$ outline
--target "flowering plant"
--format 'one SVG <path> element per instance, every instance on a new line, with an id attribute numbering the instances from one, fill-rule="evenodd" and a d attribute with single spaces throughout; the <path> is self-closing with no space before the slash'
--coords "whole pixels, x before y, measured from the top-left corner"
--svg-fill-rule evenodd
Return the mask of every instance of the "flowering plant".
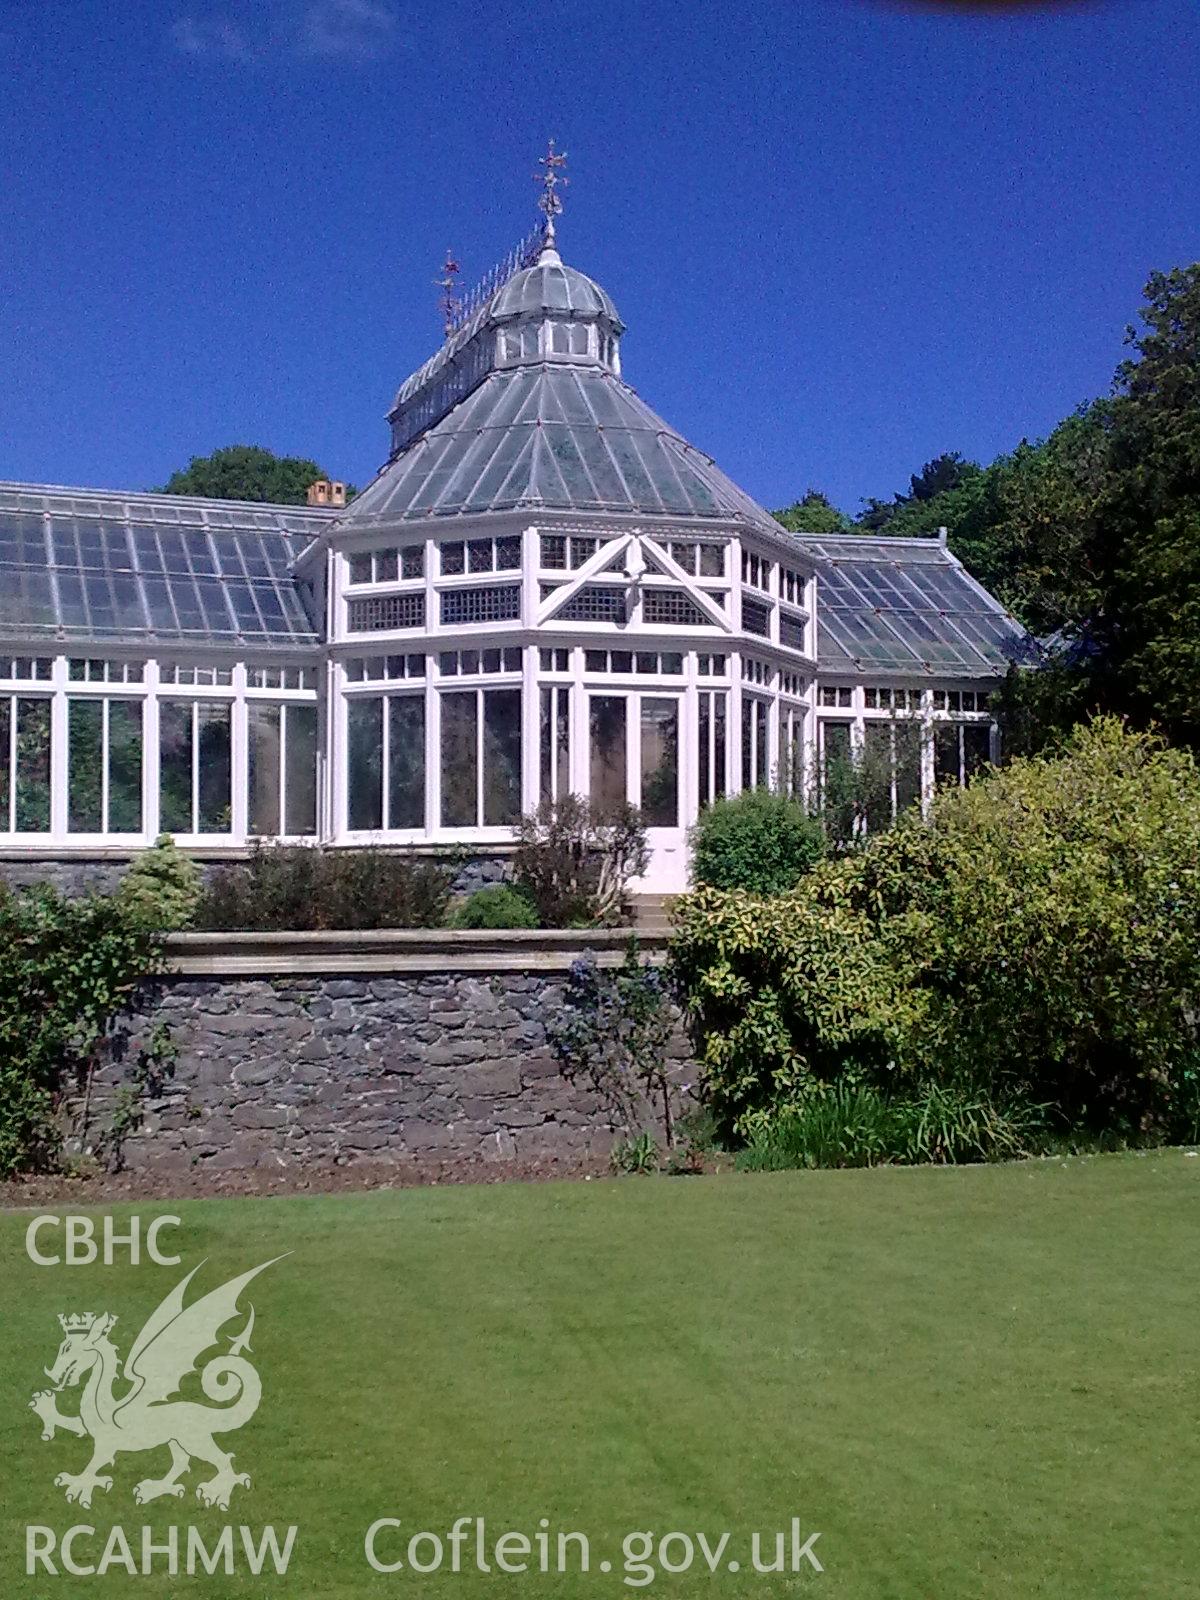
<path id="1" fill-rule="evenodd" d="M 637 937 L 631 937 L 620 968 L 603 969 L 590 952 L 576 959 L 570 967 L 563 1005 L 547 1026 L 547 1037 L 565 1074 L 573 1080 L 581 1076 L 590 1081 L 608 1107 L 615 1123 L 628 1131 L 642 1126 L 648 1105 L 660 1116 L 667 1146 L 675 1139 L 671 1092 L 667 1061 L 667 1047 L 673 1026 L 667 984 L 660 968 L 641 961 Z"/>

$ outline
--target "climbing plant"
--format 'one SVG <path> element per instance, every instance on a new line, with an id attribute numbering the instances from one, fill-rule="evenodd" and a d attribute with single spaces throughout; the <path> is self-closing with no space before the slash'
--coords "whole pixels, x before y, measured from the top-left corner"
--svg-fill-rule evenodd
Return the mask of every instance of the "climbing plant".
<path id="1" fill-rule="evenodd" d="M 145 1080 L 162 1040 L 140 1047 L 132 1042 L 126 1022 L 139 987 L 163 969 L 160 938 L 131 916 L 116 897 L 65 898 L 47 885 L 14 893 L 0 884 L 0 1175 L 57 1164 L 63 1145 L 62 1111 L 67 1100 L 76 1105 L 81 1137 L 100 1147 L 117 1148 L 132 1114 L 129 1106 L 119 1099 L 112 1128 L 95 1124 L 91 1087 L 98 1067 L 107 1057 L 134 1058 L 133 1085 Z"/>

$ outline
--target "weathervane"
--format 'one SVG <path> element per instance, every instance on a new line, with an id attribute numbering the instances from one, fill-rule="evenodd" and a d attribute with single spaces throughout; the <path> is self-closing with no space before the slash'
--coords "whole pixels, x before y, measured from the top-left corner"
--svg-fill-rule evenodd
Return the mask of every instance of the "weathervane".
<path id="1" fill-rule="evenodd" d="M 546 216 L 545 232 L 547 240 L 553 242 L 555 234 L 554 218 L 562 212 L 564 204 L 557 188 L 569 185 L 569 179 L 562 170 L 567 162 L 567 152 L 556 153 L 555 140 L 549 139 L 547 155 L 538 161 L 543 172 L 535 175 L 535 180 L 541 185 L 542 191 L 538 201 L 538 207 Z"/>
<path id="2" fill-rule="evenodd" d="M 535 228 L 468 292 L 463 293 L 460 278 L 460 266 L 449 249 L 441 276 L 433 282 L 442 292 L 439 302 L 447 337 L 463 326 L 472 314 L 517 272 L 535 264 L 547 248 L 553 249 L 555 241 L 554 219 L 563 211 L 563 200 L 559 190 L 569 184 L 564 170 L 568 153 L 556 151 L 555 141 L 550 139 L 546 156 L 538 160 L 542 171 L 534 176 L 541 189 L 538 206 L 545 218 L 544 224 Z"/>
<path id="3" fill-rule="evenodd" d="M 452 332 L 458 321 L 462 308 L 462 303 L 458 295 L 460 267 L 455 259 L 452 251 L 448 249 L 442 270 L 443 276 L 434 281 L 435 286 L 443 291 L 438 305 L 443 315 L 444 329 L 447 336 Z"/>

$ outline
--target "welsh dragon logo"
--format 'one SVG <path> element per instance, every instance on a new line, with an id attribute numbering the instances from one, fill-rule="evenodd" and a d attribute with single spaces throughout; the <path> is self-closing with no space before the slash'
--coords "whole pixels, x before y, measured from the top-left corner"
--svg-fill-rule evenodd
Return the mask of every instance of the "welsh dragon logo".
<path id="1" fill-rule="evenodd" d="M 164 1496 L 183 1497 L 181 1481 L 193 1457 L 214 1467 L 217 1474 L 197 1487 L 197 1497 L 204 1505 L 226 1510 L 234 1487 L 250 1487 L 248 1475 L 234 1471 L 233 1456 L 219 1447 L 213 1436 L 238 1430 L 255 1414 L 261 1399 L 261 1380 L 247 1357 L 254 1324 L 253 1305 L 242 1329 L 230 1339 L 230 1352 L 214 1354 L 200 1369 L 200 1388 L 215 1406 L 173 1398 L 205 1352 L 218 1342 L 219 1331 L 238 1314 L 237 1300 L 247 1283 L 283 1256 L 244 1272 L 185 1307 L 184 1292 L 200 1267 L 193 1269 L 158 1306 L 134 1340 L 120 1378 L 121 1358 L 110 1336 L 118 1319 L 115 1315 L 90 1313 L 59 1316 L 63 1337 L 52 1367 L 44 1369 L 54 1388 L 36 1393 L 29 1405 L 43 1423 L 42 1440 L 51 1440 L 58 1430 L 93 1440 L 93 1457 L 81 1473 L 59 1472 L 54 1484 L 65 1489 L 67 1501 L 89 1508 L 96 1489 L 110 1490 L 113 1479 L 103 1473 L 119 1453 L 169 1448 L 171 1468 L 163 1478 L 145 1478 L 134 1487 L 134 1500 L 141 1505 Z M 58 1410 L 56 1395 L 84 1381 L 78 1416 L 65 1416 Z M 121 1395 L 116 1392 L 118 1384 L 129 1385 Z"/>

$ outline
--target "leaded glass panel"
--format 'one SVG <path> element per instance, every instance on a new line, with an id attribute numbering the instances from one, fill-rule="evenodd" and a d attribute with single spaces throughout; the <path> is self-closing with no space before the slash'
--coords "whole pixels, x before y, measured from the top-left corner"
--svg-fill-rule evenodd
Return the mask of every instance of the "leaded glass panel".
<path id="1" fill-rule="evenodd" d="M 193 733 L 192 706 L 190 702 L 166 700 L 159 703 L 159 756 L 160 828 L 167 833 L 191 833 L 193 829 L 192 791 L 193 769 L 192 749 Z"/>
<path id="2" fill-rule="evenodd" d="M 281 833 L 282 721 L 282 706 L 253 701 L 247 705 L 248 739 L 248 828 L 252 835 L 275 835 Z"/>
<path id="3" fill-rule="evenodd" d="M 484 690 L 483 757 L 483 826 L 505 826 L 515 821 L 521 810 L 521 770 L 522 698 L 520 689 Z"/>
<path id="4" fill-rule="evenodd" d="M 231 706 L 229 702 L 200 703 L 196 705 L 197 749 L 197 832 L 229 832 L 232 826 L 231 801 L 232 760 L 231 723 Z"/>
<path id="5" fill-rule="evenodd" d="M 285 707 L 285 833 L 298 836 L 315 834 L 316 830 L 316 782 L 317 706 L 292 703 Z"/>
<path id="6" fill-rule="evenodd" d="M 108 805 L 107 831 L 115 833 L 140 833 L 143 826 L 143 706 L 141 701 L 111 699 L 106 701 L 107 713 Z"/>

